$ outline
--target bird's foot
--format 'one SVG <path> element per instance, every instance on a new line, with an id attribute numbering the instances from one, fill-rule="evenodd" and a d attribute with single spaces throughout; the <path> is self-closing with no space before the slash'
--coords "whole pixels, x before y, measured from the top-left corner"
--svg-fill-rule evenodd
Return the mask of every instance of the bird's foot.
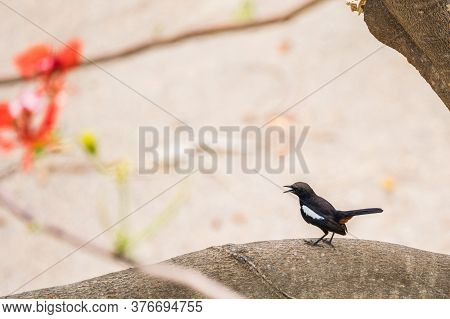
<path id="1" fill-rule="evenodd" d="M 310 246 L 315 246 L 322 247 L 318 244 L 320 243 L 314 240 L 306 240 L 306 239 L 302 241 L 306 242 L 304 243 Z"/>
<path id="2" fill-rule="evenodd" d="M 323 242 L 330 246 L 334 249 L 335 249 L 335 247 L 331 242 L 330 240 L 324 240 Z"/>

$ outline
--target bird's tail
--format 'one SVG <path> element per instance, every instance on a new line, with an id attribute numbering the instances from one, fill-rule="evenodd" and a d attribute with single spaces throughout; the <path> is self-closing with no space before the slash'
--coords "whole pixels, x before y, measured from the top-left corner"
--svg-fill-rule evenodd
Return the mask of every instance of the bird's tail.
<path id="1" fill-rule="evenodd" d="M 343 217 L 350 217 L 362 215 L 379 213 L 383 212 L 383 210 L 379 208 L 365 208 L 367 209 L 362 209 L 346 211 L 339 211 L 340 215 Z"/>

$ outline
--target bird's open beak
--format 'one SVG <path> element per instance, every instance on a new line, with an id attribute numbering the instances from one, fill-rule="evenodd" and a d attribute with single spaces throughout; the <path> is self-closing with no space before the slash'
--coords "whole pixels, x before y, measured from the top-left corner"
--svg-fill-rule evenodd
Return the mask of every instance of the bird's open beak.
<path id="1" fill-rule="evenodd" d="M 282 186 L 285 187 L 292 188 L 288 190 L 283 192 L 284 193 L 293 192 L 292 186 L 288 185 L 289 186 Z"/>

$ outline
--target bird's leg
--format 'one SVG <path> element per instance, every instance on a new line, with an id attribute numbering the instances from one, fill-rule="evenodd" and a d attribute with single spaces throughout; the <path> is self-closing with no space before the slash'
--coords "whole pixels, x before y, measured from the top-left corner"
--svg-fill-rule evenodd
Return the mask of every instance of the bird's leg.
<path id="1" fill-rule="evenodd" d="M 317 245 L 321 240 L 323 240 L 324 237 L 328 235 L 328 232 L 325 232 L 325 234 L 315 242 L 314 241 L 313 246 Z"/>
<path id="2" fill-rule="evenodd" d="M 329 241 L 327 242 L 331 245 L 332 240 L 335 234 L 334 232 L 333 232 L 331 237 Z"/>
<path id="3" fill-rule="evenodd" d="M 335 234 L 333 231 L 331 238 L 327 241 L 328 240 L 324 240 L 324 242 L 334 248 L 334 245 L 332 244 L 332 240 Z"/>

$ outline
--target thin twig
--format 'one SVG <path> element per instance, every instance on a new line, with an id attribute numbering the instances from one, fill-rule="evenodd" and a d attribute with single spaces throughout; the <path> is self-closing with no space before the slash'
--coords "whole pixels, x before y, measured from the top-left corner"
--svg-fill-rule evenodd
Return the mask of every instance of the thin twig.
<path id="1" fill-rule="evenodd" d="M 70 163 L 60 164 L 58 163 L 54 164 L 50 163 L 42 168 L 49 173 L 58 173 L 77 174 L 84 173 L 95 170 L 95 166 L 91 163 L 82 163 Z M 4 168 L 0 169 L 0 181 L 4 180 L 13 176 L 21 171 L 21 165 L 18 163 L 12 164 Z"/>
<path id="2" fill-rule="evenodd" d="M 114 52 L 103 54 L 88 60 L 84 60 L 78 67 L 110 61 L 122 58 L 139 53 L 146 50 L 169 45 L 194 38 L 218 34 L 245 30 L 267 26 L 288 21 L 321 3 L 327 0 L 311 0 L 307 2 L 297 5 L 283 13 L 269 17 L 257 19 L 243 23 L 228 23 L 215 25 L 181 32 L 177 34 L 173 35 L 149 40 L 126 48 L 120 49 Z M 17 76 L 7 76 L 0 79 L 0 85 L 11 84 L 28 80 Z"/>
<path id="3" fill-rule="evenodd" d="M 244 297 L 219 282 L 211 279 L 198 271 L 171 264 L 159 264 L 147 266 L 141 265 L 129 257 L 115 254 L 114 252 L 100 246 L 91 243 L 85 247 L 89 249 L 87 250 L 96 255 L 117 261 L 128 266 L 134 267 L 140 271 L 152 277 L 163 279 L 185 286 L 201 293 L 205 296 L 212 298 L 235 299 Z M 66 231 L 58 226 L 45 224 L 38 224 L 32 214 L 25 209 L 16 205 L 13 201 L 0 191 L 0 205 L 5 207 L 16 219 L 25 224 L 35 226 L 44 233 L 56 239 L 70 244 L 76 247 L 85 245 L 85 240 Z"/>
<path id="4" fill-rule="evenodd" d="M 26 225 L 30 225 L 45 234 L 74 246 L 78 247 L 84 244 L 85 240 L 73 234 L 72 234 L 58 226 L 49 224 L 41 223 L 36 220 L 32 213 L 21 207 L 15 203 L 8 197 L 4 193 L 0 191 L 0 205 L 4 207 L 7 211 L 19 221 Z M 133 266 L 137 264 L 135 261 L 128 257 L 116 254 L 114 252 L 100 246 L 93 244 L 89 244 L 86 248 L 97 255 L 118 261 Z"/>
<path id="5" fill-rule="evenodd" d="M 244 297 L 226 286 L 216 281 L 209 278 L 200 272 L 192 269 L 190 269 L 173 264 L 158 264 L 147 266 L 139 266 L 138 269 L 150 276 L 171 281 L 171 282 L 178 283 L 197 291 L 208 297 L 218 299 L 243 299 Z"/>
<path id="6" fill-rule="evenodd" d="M 10 177 L 17 173 L 20 169 L 20 164 L 13 163 L 15 164 L 11 164 L 5 167 L 0 170 L 0 181 L 2 180 Z"/>

